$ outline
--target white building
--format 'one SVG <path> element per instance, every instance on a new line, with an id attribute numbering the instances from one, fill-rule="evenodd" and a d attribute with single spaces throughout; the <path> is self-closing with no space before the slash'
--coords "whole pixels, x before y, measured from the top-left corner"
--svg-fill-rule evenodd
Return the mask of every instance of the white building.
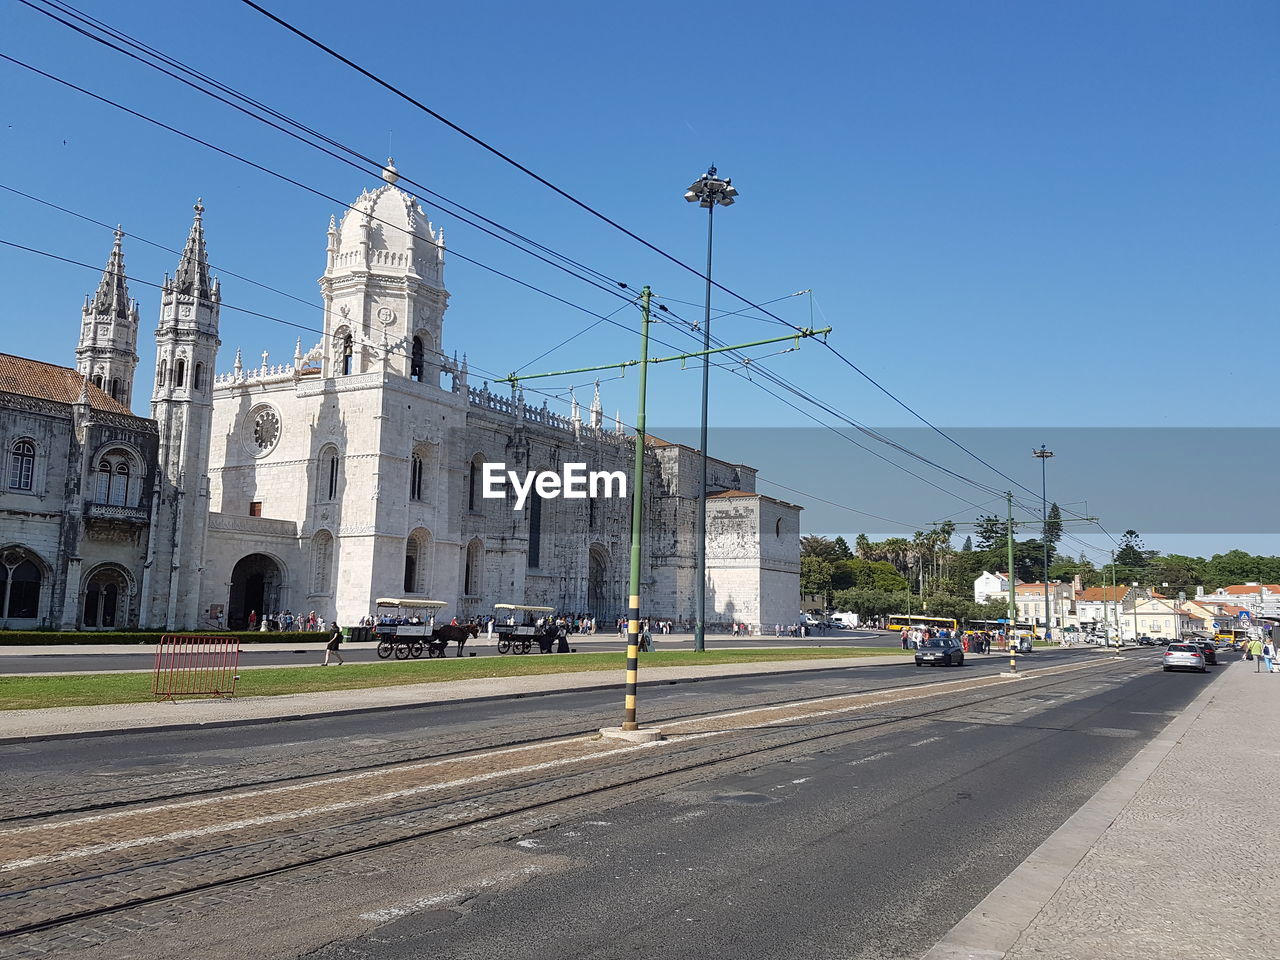
<path id="1" fill-rule="evenodd" d="M 329 228 L 323 277 L 324 336 L 310 351 L 297 346 L 291 363 L 246 365 L 238 348 L 232 370 L 216 376 L 220 291 L 210 276 L 200 204 L 176 275 L 163 286 L 151 419 L 133 417 L 101 390 L 127 398 L 136 360 L 137 309 L 127 298 L 119 236 L 99 296 L 87 306 L 75 371 L 53 368 L 89 401 L 78 415 L 64 396 L 60 433 L 79 438 L 85 423 L 112 424 L 116 434 L 53 443 L 22 418 L 7 418 L 3 440 L 21 479 L 27 442 L 37 439 L 31 475 L 42 478 L 40 512 L 50 515 L 50 532 L 34 537 L 25 490 L 0 499 L 0 563 L 8 582 L 29 583 L 30 565 L 42 573 L 34 608 L 0 626 L 243 627 L 252 613 L 308 612 L 350 623 L 370 613 L 377 596 L 409 595 L 446 601 L 446 617 L 489 613 L 496 602 L 532 603 L 611 620 L 626 613 L 631 497 L 570 500 L 530 496 L 524 506 L 483 496 L 483 464 L 502 463 L 521 474 L 581 462 L 590 470 L 631 472 L 635 444 L 617 419 L 606 424 L 598 386 L 585 419 L 575 400 L 569 416 L 527 404 L 520 389 L 502 393 L 469 382 L 467 362 L 444 353 L 444 241 L 415 200 L 395 187 L 395 168 L 387 169 L 385 185 L 362 194 Z M 707 622 L 791 623 L 799 607 L 799 507 L 755 493 L 755 469 L 711 458 L 708 465 Z M 650 437 L 646 447 L 642 614 L 685 621 L 693 617 L 695 530 L 701 459 L 696 450 Z M 136 477 L 127 494 L 131 540 L 115 567 L 131 604 L 109 624 L 84 617 L 86 553 L 79 530 L 113 503 L 92 502 L 92 470 L 117 440 Z M 21 411 L 35 400 L 21 384 L 0 380 L 0 406 Z"/>
<path id="2" fill-rule="evenodd" d="M 1280 617 L 1280 585 L 1251 582 L 1244 584 L 1232 585 L 1220 588 L 1212 592 L 1206 592 L 1201 588 L 1197 588 L 1197 599 L 1224 601 L 1250 610 L 1252 614 L 1268 617 Z"/>
<path id="3" fill-rule="evenodd" d="M 974 596 L 974 602 L 980 604 L 995 596 L 1007 596 L 1009 588 L 1008 575 L 983 571 L 982 575 L 975 579 L 973 586 Z"/>

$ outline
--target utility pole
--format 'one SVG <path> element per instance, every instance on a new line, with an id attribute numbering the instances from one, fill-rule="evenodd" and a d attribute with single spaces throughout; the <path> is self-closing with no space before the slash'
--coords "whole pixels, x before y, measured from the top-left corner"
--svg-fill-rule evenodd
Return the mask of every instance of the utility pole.
<path id="1" fill-rule="evenodd" d="M 1042 467 L 1042 524 L 1043 558 L 1043 569 L 1046 635 L 1046 641 L 1050 636 L 1052 621 L 1050 602 L 1050 589 L 1048 579 L 1049 557 L 1049 545 L 1047 535 L 1046 474 L 1045 466 L 1048 459 L 1054 456 L 1053 452 L 1048 450 L 1043 443 L 1039 450 L 1033 450 L 1033 455 L 1040 460 Z"/>
<path id="2" fill-rule="evenodd" d="M 624 719 L 620 728 L 606 728 L 603 732 L 616 736 L 619 730 L 625 739 L 640 740 L 659 739 L 658 731 L 641 731 L 636 718 L 636 700 L 640 627 L 640 607 L 641 553 L 643 522 L 643 490 L 647 380 L 648 365 L 687 359 L 792 340 L 798 346 L 801 339 L 830 333 L 830 326 L 815 330 L 803 328 L 792 334 L 753 342 L 658 358 L 649 358 L 649 327 L 651 320 L 651 289 L 647 285 L 641 291 L 641 359 L 531 375 L 514 373 L 496 382 L 516 384 L 520 381 L 639 366 L 638 406 L 635 427 L 633 474 L 631 482 L 632 500 L 632 518 L 628 607 L 628 638 L 626 664 Z"/>
<path id="3" fill-rule="evenodd" d="M 1007 553 L 1008 575 L 1008 608 L 1009 626 L 1006 641 L 1006 645 L 1010 653 L 1010 671 L 1016 674 L 1016 656 L 1013 644 L 1016 640 L 1016 626 L 1017 618 L 1015 577 L 1014 572 L 1014 551 L 1012 505 L 1012 491 L 1006 493 L 1007 503 Z"/>

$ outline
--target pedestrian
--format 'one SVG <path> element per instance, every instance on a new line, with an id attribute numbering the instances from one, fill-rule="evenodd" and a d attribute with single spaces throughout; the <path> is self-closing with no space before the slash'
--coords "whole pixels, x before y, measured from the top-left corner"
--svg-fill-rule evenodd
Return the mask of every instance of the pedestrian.
<path id="1" fill-rule="evenodd" d="M 1261 672 L 1261 661 L 1263 646 L 1261 642 L 1255 638 L 1248 642 L 1246 646 L 1247 654 L 1247 658 L 1255 661 L 1255 672 Z"/>
<path id="2" fill-rule="evenodd" d="M 248 630 L 253 631 L 257 630 L 258 616 L 256 610 L 252 610 L 249 615 L 248 620 Z"/>
<path id="3" fill-rule="evenodd" d="M 1267 639 L 1262 645 L 1261 650 L 1261 656 L 1267 673 L 1275 672 L 1275 668 L 1273 664 L 1275 657 L 1275 650 L 1271 640 Z"/>
<path id="4" fill-rule="evenodd" d="M 330 623 L 330 632 L 328 641 L 326 645 L 326 651 L 324 660 L 322 666 L 329 665 L 331 657 L 335 657 L 339 666 L 345 663 L 339 652 L 339 646 L 343 639 L 343 634 L 336 620 Z"/>

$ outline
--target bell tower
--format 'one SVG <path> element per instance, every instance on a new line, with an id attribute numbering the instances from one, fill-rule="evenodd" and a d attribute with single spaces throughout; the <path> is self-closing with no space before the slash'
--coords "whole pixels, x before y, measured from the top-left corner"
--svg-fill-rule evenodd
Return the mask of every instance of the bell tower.
<path id="1" fill-rule="evenodd" d="M 438 386 L 442 364 L 442 324 L 449 295 L 444 286 L 444 232 L 433 227 L 416 199 L 394 186 L 400 178 L 391 159 L 382 174 L 385 185 L 360 194 L 339 221 L 331 217 L 327 238 L 326 271 L 319 281 L 325 308 L 325 377 L 339 377 L 382 370 Z"/>
<path id="2" fill-rule="evenodd" d="M 130 299 L 127 286 L 122 248 L 123 233 L 117 226 L 114 236 L 114 243 L 97 291 L 92 297 L 87 296 L 82 311 L 82 327 L 76 353 L 76 370 L 119 403 L 129 406 L 137 362 L 136 346 L 139 317 L 137 302 Z"/>
<path id="3" fill-rule="evenodd" d="M 208 469 L 212 413 L 212 384 L 219 341 L 220 284 L 210 277 L 203 227 L 204 204 L 198 199 L 192 226 L 174 278 L 166 276 L 162 291 L 161 313 L 156 331 L 157 371 L 151 410 L 159 430 L 159 505 L 156 528 L 157 546 L 149 580 L 151 588 L 147 606 L 148 626 L 162 626 L 171 629 L 194 629 L 198 624 L 198 609 L 208 512 Z"/>

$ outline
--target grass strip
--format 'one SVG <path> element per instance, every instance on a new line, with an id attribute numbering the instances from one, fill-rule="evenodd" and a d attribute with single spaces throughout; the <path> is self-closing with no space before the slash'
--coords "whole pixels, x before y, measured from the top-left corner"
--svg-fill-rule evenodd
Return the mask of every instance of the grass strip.
<path id="1" fill-rule="evenodd" d="M 621 679 L 625 665 L 625 652 L 558 655 L 530 655 L 357 663 L 349 662 L 345 665 L 243 669 L 236 687 L 237 696 L 272 696 L 297 693 L 336 691 L 476 679 L 561 674 L 616 669 Z M 7 710 L 147 702 L 153 701 L 151 673 L 112 673 L 47 676 L 0 676 L 0 710 Z M 641 680 L 645 679 L 645 671 L 669 667 L 827 659 L 846 659 L 904 653 L 896 648 L 821 648 L 798 650 L 776 649 L 754 650 L 662 651 L 640 654 Z"/>

